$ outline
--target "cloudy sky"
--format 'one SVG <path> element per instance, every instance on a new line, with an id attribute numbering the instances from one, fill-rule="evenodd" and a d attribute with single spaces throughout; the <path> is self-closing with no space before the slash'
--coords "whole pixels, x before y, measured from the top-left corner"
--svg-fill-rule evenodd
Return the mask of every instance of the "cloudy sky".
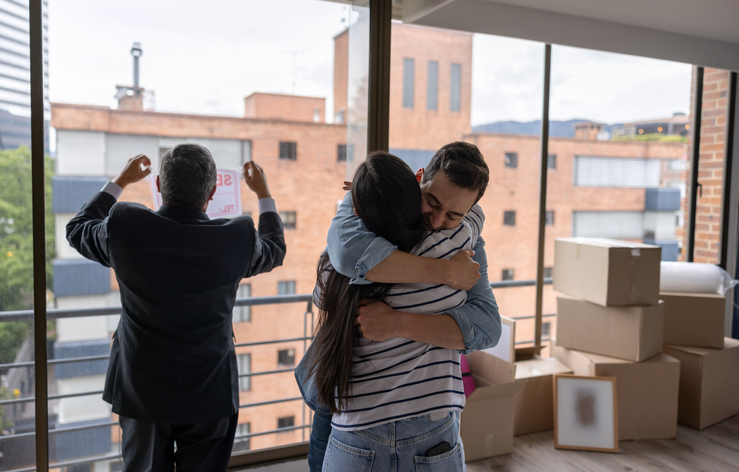
<path id="1" fill-rule="evenodd" d="M 160 0 L 128 0 L 125 4 L 95 0 L 49 1 L 50 97 L 52 101 L 114 106 L 115 85 L 132 85 L 131 44 L 140 41 L 144 52 L 141 61 L 141 86 L 155 92 L 156 111 L 242 116 L 244 97 L 254 92 L 293 93 L 327 98 L 327 116 L 332 109 L 333 37 L 344 29 L 351 15 L 347 6 L 314 0 L 211 0 L 207 2 Z M 583 118 L 610 123 L 655 118 L 689 111 L 691 69 L 689 65 L 554 46 L 550 118 L 560 120 Z M 543 44 L 491 36 L 476 35 L 473 44 L 473 124 L 507 120 L 525 121 L 539 119 L 542 106 Z"/>

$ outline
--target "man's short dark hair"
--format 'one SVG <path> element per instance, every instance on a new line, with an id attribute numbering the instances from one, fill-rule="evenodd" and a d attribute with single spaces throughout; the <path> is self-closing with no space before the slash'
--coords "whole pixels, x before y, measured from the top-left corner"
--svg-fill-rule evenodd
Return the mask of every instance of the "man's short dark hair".
<path id="1" fill-rule="evenodd" d="M 458 141 L 450 143 L 440 148 L 434 155 L 424 170 L 422 184 L 431 181 L 438 170 L 443 170 L 450 182 L 460 187 L 478 192 L 477 202 L 481 199 L 484 194 L 489 182 L 489 170 L 478 147 L 470 143 Z"/>
<path id="2" fill-rule="evenodd" d="M 161 160 L 159 178 L 163 204 L 201 210 L 210 197 L 210 193 L 216 184 L 217 176 L 216 164 L 209 149 L 197 144 L 180 144 L 165 153 Z"/>

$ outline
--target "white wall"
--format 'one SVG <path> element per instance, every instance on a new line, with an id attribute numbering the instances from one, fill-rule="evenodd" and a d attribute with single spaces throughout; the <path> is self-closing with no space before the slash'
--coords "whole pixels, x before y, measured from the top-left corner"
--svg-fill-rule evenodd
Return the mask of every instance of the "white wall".
<path id="1" fill-rule="evenodd" d="M 107 134 L 106 139 L 105 169 L 106 175 L 112 176 L 117 175 L 129 159 L 139 154 L 144 154 L 150 158 L 154 170 L 158 173 L 159 155 L 159 138 L 155 136 L 127 135 L 116 134 Z"/>
<path id="2" fill-rule="evenodd" d="M 99 176 L 104 175 L 105 170 L 104 161 L 106 142 L 105 132 L 57 130 L 57 136 L 56 175 L 68 175 L 83 176 L 92 175 Z"/>
<path id="3" fill-rule="evenodd" d="M 100 394 L 59 399 L 58 416 L 60 424 L 65 424 L 107 418 L 109 419 L 111 415 L 111 409 L 110 405 L 103 401 Z M 98 391 L 104 388 L 105 375 L 100 375 L 96 376 L 80 377 L 66 379 L 57 379 L 58 394 L 65 394 L 78 393 L 88 391 Z"/>
<path id="4" fill-rule="evenodd" d="M 76 215 L 70 213 L 68 214 L 56 214 L 55 219 L 56 229 L 55 227 L 56 237 L 55 246 L 57 258 L 62 259 L 81 259 L 83 258 L 76 249 L 72 248 L 66 238 L 66 224 Z"/>

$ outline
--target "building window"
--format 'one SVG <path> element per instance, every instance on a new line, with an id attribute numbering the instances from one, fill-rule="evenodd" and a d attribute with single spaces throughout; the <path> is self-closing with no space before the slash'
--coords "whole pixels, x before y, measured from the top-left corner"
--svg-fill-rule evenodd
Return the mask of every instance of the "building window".
<path id="1" fill-rule="evenodd" d="M 450 110 L 454 112 L 455 111 L 460 111 L 461 103 L 461 64 L 451 64 L 451 79 L 450 102 Z"/>
<path id="2" fill-rule="evenodd" d="M 555 217 L 554 211 L 550 210 L 551 211 L 546 211 L 545 216 L 545 225 L 552 226 L 554 225 Z"/>
<path id="3" fill-rule="evenodd" d="M 252 141 L 250 140 L 243 140 L 242 143 L 242 165 L 247 162 L 250 162 L 252 159 Z"/>
<path id="4" fill-rule="evenodd" d="M 549 338 L 551 331 L 551 323 L 549 322 L 546 322 L 542 323 L 542 330 L 541 335 L 543 339 L 545 338 Z"/>
<path id="5" fill-rule="evenodd" d="M 508 269 L 503 269 L 501 275 L 501 280 L 506 281 L 514 280 L 514 270 L 515 269 L 512 268 Z"/>
<path id="6" fill-rule="evenodd" d="M 503 224 L 507 226 L 515 226 L 516 212 L 514 211 L 505 211 L 504 214 L 504 220 Z"/>
<path id="7" fill-rule="evenodd" d="M 296 281 L 278 281 L 278 295 L 288 295 L 295 294 L 296 286 L 295 287 Z"/>
<path id="8" fill-rule="evenodd" d="M 427 78 L 427 110 L 437 110 L 438 104 L 438 62 L 434 61 L 428 61 Z"/>
<path id="9" fill-rule="evenodd" d="M 281 141 L 279 144 L 279 158 L 282 159 L 292 160 L 296 160 L 297 156 L 297 142 L 285 142 Z"/>
<path id="10" fill-rule="evenodd" d="M 505 153 L 505 167 L 512 168 L 517 168 L 517 162 L 518 154 L 515 152 L 509 152 Z"/>
<path id="11" fill-rule="evenodd" d="M 251 306 L 235 306 L 232 313 L 233 317 L 233 323 L 247 322 L 251 321 L 250 314 L 251 316 Z M 239 299 L 247 298 L 251 297 L 251 285 L 248 283 L 239 285 L 236 296 L 238 300 Z"/>
<path id="12" fill-rule="evenodd" d="M 413 108 L 414 104 L 414 59 L 404 59 L 403 66 L 403 108 Z"/>
<path id="13" fill-rule="evenodd" d="M 237 354 L 237 361 L 239 377 L 239 391 L 250 391 L 250 381 L 251 377 L 247 376 L 241 377 L 241 374 L 251 374 L 251 354 Z"/>
<path id="14" fill-rule="evenodd" d="M 545 267 L 544 270 L 543 276 L 546 280 L 546 278 L 551 278 L 552 276 L 552 267 Z"/>
<path id="15" fill-rule="evenodd" d="M 342 162 L 349 161 L 353 160 L 353 151 L 354 149 L 352 144 L 338 144 L 337 149 L 337 161 Z"/>
<path id="16" fill-rule="evenodd" d="M 284 229 L 296 229 L 296 211 L 285 211 L 283 212 L 279 212 L 279 215 L 282 221 Z"/>
<path id="17" fill-rule="evenodd" d="M 574 162 L 574 186 L 579 187 L 604 187 L 627 188 L 655 188 L 661 186 L 661 159 L 643 158 L 620 158 L 589 156 L 576 156 Z"/>
<path id="18" fill-rule="evenodd" d="M 319 123 L 321 120 L 321 112 L 320 108 L 314 108 L 313 119 L 314 122 Z"/>
<path id="19" fill-rule="evenodd" d="M 555 154 L 548 154 L 547 164 L 547 168 L 550 169 L 556 169 L 557 165 L 557 155 Z"/>
<path id="20" fill-rule="evenodd" d="M 288 417 L 278 418 L 278 424 L 277 428 L 279 429 L 283 429 L 293 427 L 294 425 L 295 420 L 294 416 L 290 416 Z"/>
<path id="21" fill-rule="evenodd" d="M 250 423 L 243 423 L 237 425 L 232 452 L 241 452 L 250 450 L 250 439 L 248 436 L 250 433 Z"/>
<path id="22" fill-rule="evenodd" d="M 285 366 L 289 367 L 295 365 L 295 349 L 287 349 L 278 351 L 278 366 Z"/>

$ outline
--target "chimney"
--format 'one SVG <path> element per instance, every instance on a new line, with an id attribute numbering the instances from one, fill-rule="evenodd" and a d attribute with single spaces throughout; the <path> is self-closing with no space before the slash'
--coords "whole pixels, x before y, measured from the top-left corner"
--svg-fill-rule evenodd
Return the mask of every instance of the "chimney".
<path id="1" fill-rule="evenodd" d="M 118 109 L 122 110 L 143 111 L 143 95 L 144 89 L 139 86 L 139 58 L 143 53 L 139 42 L 134 42 L 130 52 L 133 57 L 133 87 L 120 85 L 116 86 L 117 90 L 116 97 L 118 100 Z"/>
<path id="2" fill-rule="evenodd" d="M 603 124 L 599 123 L 591 122 L 584 122 L 582 123 L 578 123 L 574 125 L 575 130 L 574 135 L 574 139 L 591 140 L 597 140 L 599 134 L 603 128 Z"/>

